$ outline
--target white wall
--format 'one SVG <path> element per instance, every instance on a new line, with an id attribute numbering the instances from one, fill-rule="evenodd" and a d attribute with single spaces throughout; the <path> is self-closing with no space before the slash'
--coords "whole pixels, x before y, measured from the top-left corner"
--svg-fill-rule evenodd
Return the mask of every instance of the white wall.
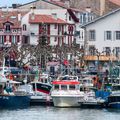
<path id="1" fill-rule="evenodd" d="M 116 13 L 115 13 L 104 18 L 96 22 L 94 22 L 94 23 L 87 26 L 86 27 L 87 33 L 84 34 L 87 34 L 87 39 L 88 37 L 88 31 L 91 30 L 95 30 L 96 32 L 96 41 L 91 41 L 87 40 L 88 45 L 95 45 L 99 52 L 102 52 L 103 51 L 103 47 L 112 47 L 110 48 L 116 47 L 120 47 L 120 40 L 115 40 L 114 37 L 113 33 L 116 31 L 120 31 L 120 11 Z M 106 31 L 112 31 L 112 40 L 105 40 L 104 33 Z"/>

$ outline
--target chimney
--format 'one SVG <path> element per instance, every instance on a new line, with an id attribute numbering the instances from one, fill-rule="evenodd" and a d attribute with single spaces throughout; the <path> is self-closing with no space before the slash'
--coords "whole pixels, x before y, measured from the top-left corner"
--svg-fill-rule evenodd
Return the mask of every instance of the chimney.
<path id="1" fill-rule="evenodd" d="M 21 21 L 21 13 L 19 13 L 18 16 L 18 21 Z"/>
<path id="2" fill-rule="evenodd" d="M 34 20 L 35 18 L 34 9 L 36 9 L 36 7 L 32 6 L 30 7 L 31 11 L 31 19 Z"/>
<path id="3" fill-rule="evenodd" d="M 91 7 L 86 7 L 86 11 L 90 13 L 91 13 Z"/>
<path id="4" fill-rule="evenodd" d="M 70 1 L 66 1 L 65 0 L 64 5 L 69 8 L 70 6 Z"/>
<path id="5" fill-rule="evenodd" d="M 35 19 L 35 14 L 33 13 L 32 12 L 30 16 L 32 21 L 33 20 Z"/>
<path id="6" fill-rule="evenodd" d="M 100 0 L 100 16 L 102 16 L 105 12 L 105 0 Z"/>

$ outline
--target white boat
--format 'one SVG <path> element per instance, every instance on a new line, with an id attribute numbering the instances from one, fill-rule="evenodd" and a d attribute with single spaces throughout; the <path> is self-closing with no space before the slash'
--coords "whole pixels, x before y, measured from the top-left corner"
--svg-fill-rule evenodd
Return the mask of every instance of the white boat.
<path id="1" fill-rule="evenodd" d="M 93 81 L 92 77 L 86 77 L 82 78 L 78 81 L 80 81 L 80 85 L 84 87 L 88 87 L 86 88 L 91 87 L 93 87 Z"/>
<path id="2" fill-rule="evenodd" d="M 82 107 L 88 107 L 86 108 L 90 107 L 94 108 L 95 107 L 103 107 L 105 102 L 105 100 L 101 98 L 96 98 L 95 93 L 95 92 L 91 90 L 92 91 L 86 91 L 84 92 L 84 96 L 83 101 L 79 101 L 79 103 L 81 106 Z"/>
<path id="3" fill-rule="evenodd" d="M 76 107 L 80 106 L 78 102 L 78 101 L 82 100 L 84 96 L 84 92 L 81 92 L 80 89 L 80 82 L 77 80 L 72 78 L 77 78 L 73 76 L 67 76 L 67 79 L 66 79 L 63 77 L 59 77 L 61 79 L 59 80 L 58 79 L 52 82 L 53 87 L 51 92 L 51 96 L 53 100 L 53 103 L 55 107 Z M 62 78 L 63 78 L 62 81 L 61 78 Z"/>

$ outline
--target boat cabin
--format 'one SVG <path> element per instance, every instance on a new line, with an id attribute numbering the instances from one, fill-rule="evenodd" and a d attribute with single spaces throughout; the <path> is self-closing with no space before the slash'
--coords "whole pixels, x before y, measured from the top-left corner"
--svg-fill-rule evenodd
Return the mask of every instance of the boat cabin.
<path id="1" fill-rule="evenodd" d="M 80 85 L 79 87 L 80 83 L 81 82 L 75 81 L 54 81 L 52 82 L 53 88 L 53 90 L 80 90 Z"/>
<path id="2" fill-rule="evenodd" d="M 112 91 L 120 91 L 120 84 L 116 84 L 118 85 L 113 85 L 112 87 Z"/>
<path id="3" fill-rule="evenodd" d="M 39 80 L 40 82 L 45 83 L 50 83 L 50 82 L 48 74 L 41 74 Z"/>
<path id="4" fill-rule="evenodd" d="M 108 82 L 111 84 L 120 84 L 120 78 L 108 78 Z"/>
<path id="5" fill-rule="evenodd" d="M 86 77 L 81 79 L 80 80 L 81 86 L 89 87 L 93 87 L 93 79 L 90 77 Z"/>
<path id="6" fill-rule="evenodd" d="M 74 76 L 64 75 L 66 76 L 61 76 L 56 79 L 59 80 L 73 80 L 71 81 L 75 80 L 73 81 L 78 81 L 78 76 Z"/>

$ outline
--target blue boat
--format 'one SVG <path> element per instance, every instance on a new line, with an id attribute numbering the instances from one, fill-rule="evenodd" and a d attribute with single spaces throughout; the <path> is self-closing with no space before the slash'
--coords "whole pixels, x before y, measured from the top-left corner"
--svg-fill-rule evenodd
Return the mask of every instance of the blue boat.
<path id="1" fill-rule="evenodd" d="M 0 108 L 24 108 L 29 107 L 30 103 L 30 99 L 29 96 L 24 96 L 18 95 L 20 96 L 14 95 L 0 95 Z"/>
<path id="2" fill-rule="evenodd" d="M 29 106 L 30 104 L 30 98 L 25 91 L 19 90 L 16 88 L 16 84 L 17 86 L 20 85 L 20 82 L 14 81 L 8 79 L 4 76 L 2 76 L 2 78 L 0 80 L 0 108 L 24 108 Z"/>

